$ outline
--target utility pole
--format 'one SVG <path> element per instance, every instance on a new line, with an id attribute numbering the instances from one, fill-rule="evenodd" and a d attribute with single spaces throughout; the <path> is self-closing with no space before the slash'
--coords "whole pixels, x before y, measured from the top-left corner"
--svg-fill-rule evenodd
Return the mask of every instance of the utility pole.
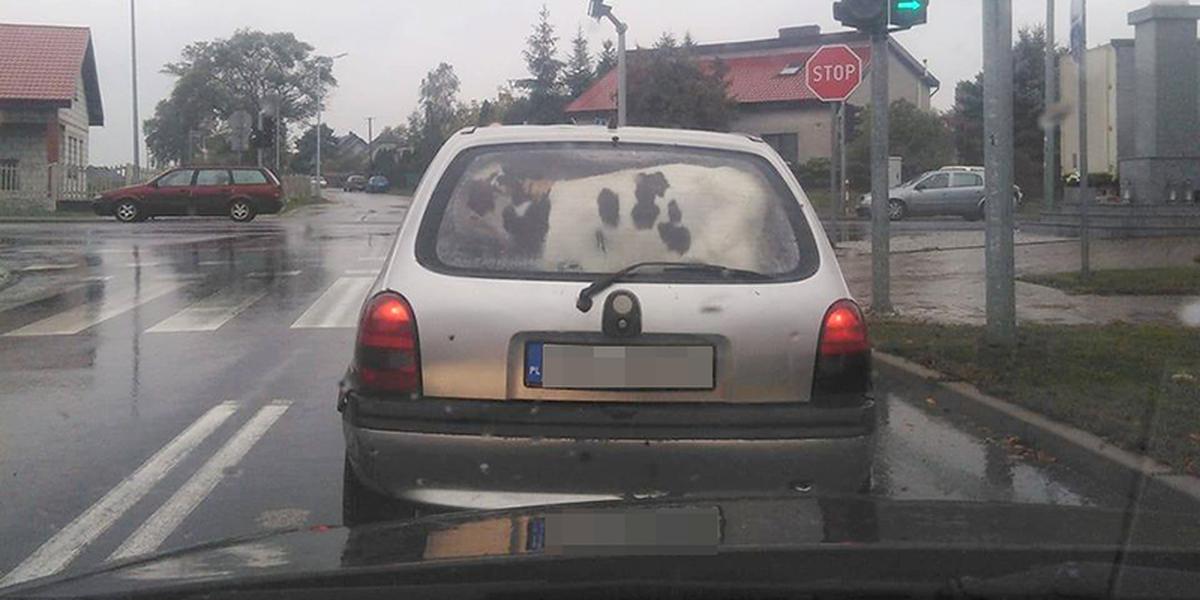
<path id="1" fill-rule="evenodd" d="M 132 136 L 133 160 L 133 171 L 130 183 L 140 181 L 140 121 L 138 105 L 138 78 L 137 55 L 136 22 L 135 0 L 130 0 L 131 46 L 131 79 L 133 132 Z"/>
<path id="2" fill-rule="evenodd" d="M 1055 0 L 1046 0 L 1046 10 L 1045 41 L 1046 45 L 1045 56 L 1045 89 L 1044 110 L 1048 110 L 1058 102 L 1057 58 L 1055 36 Z M 1046 208 L 1052 211 L 1055 207 L 1056 203 L 1058 168 L 1058 146 L 1057 141 L 1058 123 L 1048 118 L 1044 128 L 1044 189 L 1043 196 Z"/>
<path id="3" fill-rule="evenodd" d="M 986 190 L 985 211 L 986 215 L 986 291 L 987 337 L 993 343 L 1008 347 L 1016 343 L 1015 267 L 1014 258 L 1013 117 L 1012 0 L 983 0 L 984 112 L 984 143 Z"/>
<path id="4" fill-rule="evenodd" d="M 318 94 L 317 119 L 316 136 L 315 175 L 319 181 L 322 176 L 322 117 L 324 96 L 323 89 L 319 87 Z M 336 60 L 346 57 L 349 53 L 343 52 L 330 58 L 331 65 Z"/>
<path id="5" fill-rule="evenodd" d="M 275 137 L 274 141 L 275 149 L 275 167 L 274 171 L 277 176 L 281 176 L 281 142 L 282 136 L 283 122 L 280 116 L 277 115 L 275 121 Z"/>
<path id="6" fill-rule="evenodd" d="M 373 164 L 373 125 L 374 117 L 367 117 L 366 120 L 368 124 L 368 157 L 367 170 L 371 172 Z"/>
<path id="7" fill-rule="evenodd" d="M 1087 121 L 1088 117 L 1087 54 L 1087 0 L 1079 0 L 1079 22 L 1077 35 L 1079 36 L 1076 58 L 1078 70 L 1079 164 L 1080 238 L 1081 260 L 1081 277 L 1086 280 L 1091 277 L 1090 254 L 1090 214 L 1091 194 L 1089 178 L 1088 151 L 1088 134 Z"/>
<path id="8" fill-rule="evenodd" d="M 872 190 L 872 309 L 875 313 L 889 313 L 893 311 L 890 295 L 890 230 L 889 189 L 889 132 L 890 128 L 889 99 L 889 34 L 885 31 L 873 33 L 871 62 L 872 80 L 872 121 L 871 144 Z"/>
<path id="9" fill-rule="evenodd" d="M 263 165 L 263 152 L 260 144 L 256 144 L 256 166 L 261 168 Z M 264 109 L 259 109 L 257 119 L 257 131 L 261 132 L 264 125 Z"/>

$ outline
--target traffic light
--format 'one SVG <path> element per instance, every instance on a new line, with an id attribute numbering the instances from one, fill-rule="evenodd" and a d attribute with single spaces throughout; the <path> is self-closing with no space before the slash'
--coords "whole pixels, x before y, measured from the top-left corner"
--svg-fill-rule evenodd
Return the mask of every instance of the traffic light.
<path id="1" fill-rule="evenodd" d="M 888 10 L 890 2 L 894 4 L 899 0 L 840 0 L 834 3 L 834 18 L 844 25 L 864 32 L 873 33 L 885 32 L 888 28 L 889 20 Z"/>
<path id="2" fill-rule="evenodd" d="M 930 0 L 889 0 L 890 23 L 894 28 L 907 29 L 920 25 L 926 24 L 928 20 L 928 8 Z"/>

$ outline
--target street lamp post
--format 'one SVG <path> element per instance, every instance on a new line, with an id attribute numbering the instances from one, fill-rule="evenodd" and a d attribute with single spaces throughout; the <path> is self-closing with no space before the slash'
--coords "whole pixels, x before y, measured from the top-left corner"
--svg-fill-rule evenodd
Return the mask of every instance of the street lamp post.
<path id="1" fill-rule="evenodd" d="M 322 115 L 324 96 L 323 89 L 318 83 L 318 99 L 317 114 L 316 137 L 315 176 L 319 181 L 322 176 L 322 163 L 321 165 L 322 153 L 321 149 L 322 143 Z M 349 53 L 342 53 L 337 55 L 330 57 L 331 62 L 345 57 Z"/>
<path id="2" fill-rule="evenodd" d="M 133 133 L 132 137 L 133 145 L 133 171 L 130 183 L 140 181 L 140 148 L 138 98 L 136 22 L 135 0 L 130 0 L 131 44 L 131 76 Z"/>
<path id="3" fill-rule="evenodd" d="M 618 63 L 617 68 L 618 74 L 617 123 L 619 127 L 627 126 L 627 72 L 626 35 L 628 27 L 625 23 L 616 18 L 612 11 L 612 7 L 606 4 L 601 0 L 589 0 L 589 16 L 596 19 L 607 18 L 614 26 L 618 35 Z"/>

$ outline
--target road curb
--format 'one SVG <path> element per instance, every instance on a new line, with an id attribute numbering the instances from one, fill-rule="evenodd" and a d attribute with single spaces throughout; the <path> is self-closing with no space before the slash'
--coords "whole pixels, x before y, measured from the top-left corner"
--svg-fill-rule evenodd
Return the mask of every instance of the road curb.
<path id="1" fill-rule="evenodd" d="M 37 223 L 98 223 L 111 221 L 111 218 L 91 217 L 81 217 L 77 218 L 69 217 L 65 218 L 61 217 L 24 217 L 0 216 L 0 224 Z"/>
<path id="2" fill-rule="evenodd" d="M 932 398 L 940 408 L 964 415 L 999 433 L 1017 436 L 1024 444 L 1044 451 L 1106 486 L 1131 498 L 1142 498 L 1176 510 L 1193 511 L 1200 509 L 1200 478 L 1177 473 L 1170 467 L 1150 458 L 1123 450 L 1095 435 L 1067 425 L 1001 399 L 984 394 L 970 384 L 952 380 L 944 375 L 892 354 L 875 352 L 876 374 L 900 379 L 924 392 L 924 398 Z"/>

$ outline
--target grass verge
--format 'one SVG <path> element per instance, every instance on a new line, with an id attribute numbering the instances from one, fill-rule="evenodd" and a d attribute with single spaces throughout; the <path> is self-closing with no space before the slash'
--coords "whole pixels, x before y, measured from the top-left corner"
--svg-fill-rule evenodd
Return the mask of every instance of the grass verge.
<path id="1" fill-rule="evenodd" d="M 1195 330 L 1156 325 L 1124 324 L 1074 326 L 1022 325 L 1016 351 L 999 351 L 984 343 L 982 327 L 881 320 L 872 322 L 872 335 L 877 349 L 903 357 L 957 379 L 967 381 L 984 391 L 1101 437 L 1125 449 L 1153 457 L 1181 471 L 1200 476 L 1200 337 Z"/>
<path id="2" fill-rule="evenodd" d="M 323 204 L 328 204 L 332 202 L 326 200 L 320 195 L 294 195 L 287 197 L 287 201 L 281 213 L 285 215 L 290 213 L 302 207 Z"/>
<path id="3" fill-rule="evenodd" d="M 1071 295 L 1099 295 L 1103 296 L 1124 295 L 1200 295 L 1200 265 L 1192 266 L 1109 270 L 1094 271 L 1089 279 L 1085 280 L 1076 272 L 1023 276 L 1018 279 L 1027 282 L 1059 289 Z"/>

